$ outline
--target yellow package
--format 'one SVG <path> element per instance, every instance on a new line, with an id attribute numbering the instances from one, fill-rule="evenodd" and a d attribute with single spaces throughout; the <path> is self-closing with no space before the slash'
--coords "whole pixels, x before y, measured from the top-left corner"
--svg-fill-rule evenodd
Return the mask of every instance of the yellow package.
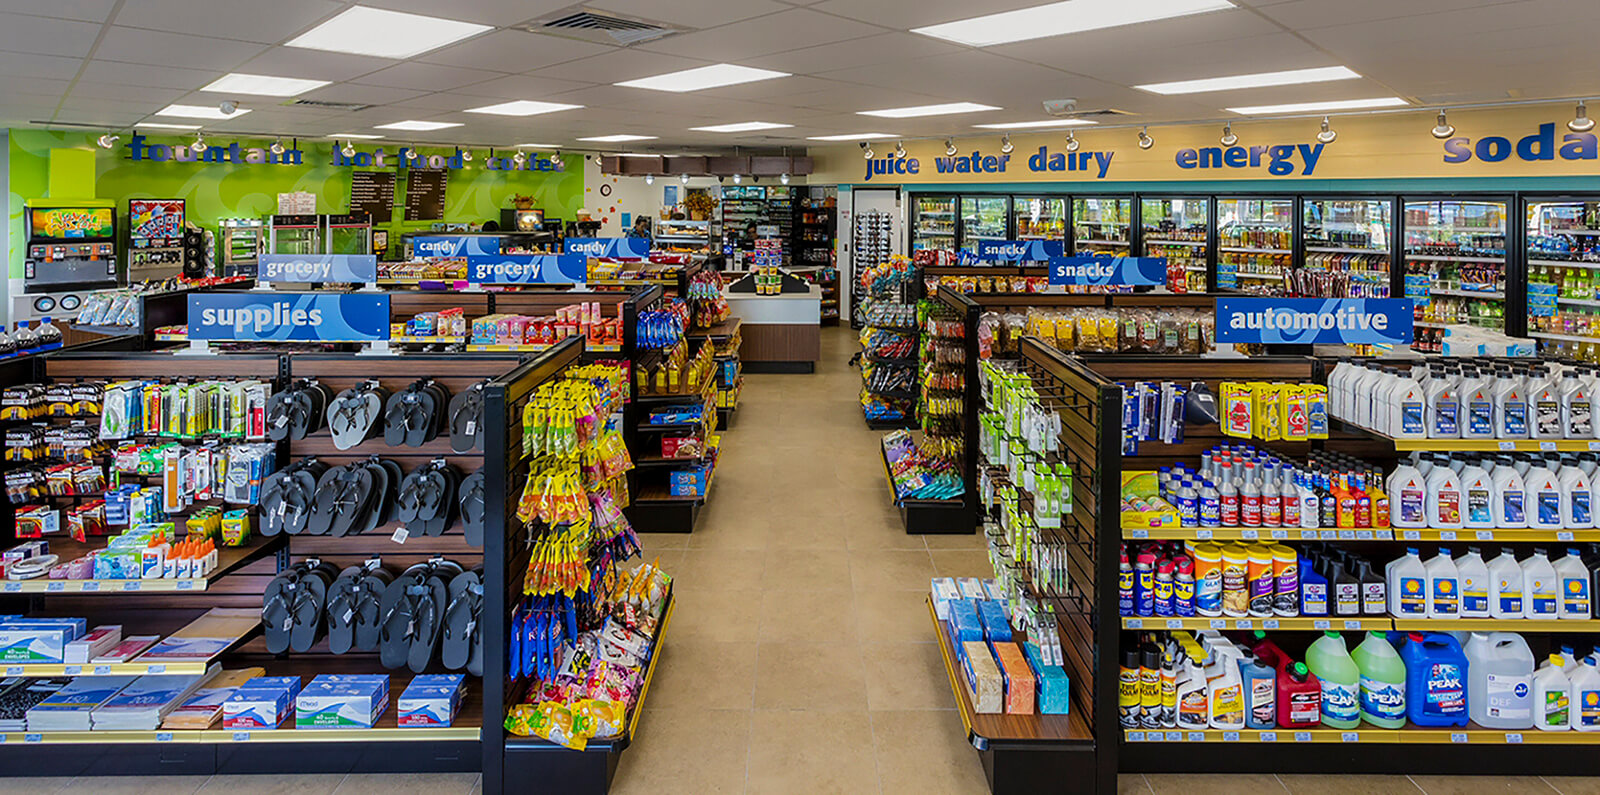
<path id="1" fill-rule="evenodd" d="M 1254 435 L 1264 441 L 1276 441 L 1282 439 L 1281 417 L 1279 385 L 1261 382 L 1252 382 L 1249 386 L 1254 402 L 1253 408 L 1255 423 Z"/>
<path id="2" fill-rule="evenodd" d="M 1282 398 L 1281 403 L 1282 415 L 1281 424 L 1284 439 L 1290 441 L 1303 441 L 1309 438 L 1307 403 L 1308 397 L 1306 388 L 1291 384 L 1283 384 L 1280 391 Z"/>
<path id="3" fill-rule="evenodd" d="M 1219 396 L 1221 401 L 1222 421 L 1222 429 L 1225 435 L 1241 438 L 1248 438 L 1252 435 L 1254 424 L 1251 392 L 1246 385 L 1233 382 L 1222 382 L 1219 386 Z"/>
<path id="4" fill-rule="evenodd" d="M 1063 350 L 1076 350 L 1076 344 L 1073 324 L 1070 317 L 1062 314 L 1056 316 L 1053 321 L 1054 331 L 1057 347 Z"/>

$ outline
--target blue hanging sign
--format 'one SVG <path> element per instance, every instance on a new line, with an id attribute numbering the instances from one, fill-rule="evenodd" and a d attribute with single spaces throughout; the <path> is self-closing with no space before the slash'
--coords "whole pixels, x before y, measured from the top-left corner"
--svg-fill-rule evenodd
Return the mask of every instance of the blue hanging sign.
<path id="1" fill-rule="evenodd" d="M 199 293 L 188 296 L 188 337 L 193 341 L 271 342 L 363 342 L 384 341 L 390 339 L 390 303 L 388 295 L 353 293 Z"/>
<path id="2" fill-rule="evenodd" d="M 1059 240 L 1030 239 L 1032 240 L 981 240 L 977 242 L 977 259 L 995 262 L 1045 262 L 1064 256 L 1064 243 Z"/>
<path id="3" fill-rule="evenodd" d="M 417 258 L 458 258 L 473 255 L 496 255 L 500 253 L 500 237 L 491 235 L 481 236 L 458 236 L 420 236 L 413 239 L 413 255 Z"/>
<path id="4" fill-rule="evenodd" d="M 1241 297 L 1216 299 L 1216 341 L 1225 343 L 1310 344 L 1410 344 L 1413 340 L 1413 302 L 1408 299 L 1342 299 Z"/>
<path id="5" fill-rule="evenodd" d="M 258 259 L 258 280 L 266 282 L 295 282 L 316 283 L 327 282 L 350 283 L 368 283 L 377 281 L 377 255 L 298 255 L 264 254 Z"/>
<path id="6" fill-rule="evenodd" d="M 545 255 L 508 255 L 473 255 L 467 257 L 469 282 L 476 284 L 514 285 L 552 284 L 573 284 L 587 282 L 588 256 L 580 254 Z"/>
<path id="7" fill-rule="evenodd" d="M 1049 258 L 1049 285 L 1134 286 L 1160 286 L 1167 283 L 1167 257 L 1125 257 L 1077 256 Z"/>
<path id="8" fill-rule="evenodd" d="M 579 254 L 590 257 L 634 259 L 646 259 L 650 253 L 650 240 L 646 238 L 566 238 L 563 251 L 568 254 Z"/>

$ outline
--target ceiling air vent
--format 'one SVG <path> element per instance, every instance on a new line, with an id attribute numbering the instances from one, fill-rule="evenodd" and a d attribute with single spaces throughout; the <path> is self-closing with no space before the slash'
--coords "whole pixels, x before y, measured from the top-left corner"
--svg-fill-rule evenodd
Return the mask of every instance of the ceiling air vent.
<path id="1" fill-rule="evenodd" d="M 1109 118 L 1136 115 L 1131 112 L 1112 108 L 1106 108 L 1104 109 L 1094 109 L 1079 111 L 1075 111 L 1062 115 L 1072 118 L 1086 118 L 1090 119 Z"/>
<path id="2" fill-rule="evenodd" d="M 572 6 L 514 27 L 525 31 L 554 35 L 600 43 L 624 46 L 657 39 L 673 34 L 684 32 L 683 28 L 643 18 L 628 16 L 584 6 Z"/>
<path id="3" fill-rule="evenodd" d="M 369 109 L 372 105 L 360 103 L 325 101 L 306 99 L 297 99 L 282 103 L 282 105 L 293 107 L 311 107 L 351 112 Z"/>

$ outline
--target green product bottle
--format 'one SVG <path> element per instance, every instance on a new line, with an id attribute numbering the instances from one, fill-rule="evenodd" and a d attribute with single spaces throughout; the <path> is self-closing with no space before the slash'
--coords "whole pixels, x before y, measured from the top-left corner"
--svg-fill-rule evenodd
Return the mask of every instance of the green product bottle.
<path id="1" fill-rule="evenodd" d="M 1368 632 L 1366 639 L 1355 649 L 1352 657 L 1360 672 L 1359 689 L 1361 719 L 1381 728 L 1394 729 L 1403 727 L 1406 722 L 1406 669 L 1399 655 L 1388 641 L 1383 631 Z"/>
<path id="2" fill-rule="evenodd" d="M 1328 727 L 1340 729 L 1354 729 L 1360 724 L 1359 691 L 1360 671 L 1348 651 L 1344 641 L 1338 632 L 1328 631 L 1309 646 L 1306 653 L 1306 663 L 1312 673 L 1316 675 L 1321 685 L 1321 721 Z"/>

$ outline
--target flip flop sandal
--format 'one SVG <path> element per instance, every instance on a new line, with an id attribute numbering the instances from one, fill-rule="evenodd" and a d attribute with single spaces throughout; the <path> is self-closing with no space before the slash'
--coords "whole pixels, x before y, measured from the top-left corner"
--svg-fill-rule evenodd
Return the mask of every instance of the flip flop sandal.
<path id="1" fill-rule="evenodd" d="M 368 570 L 355 581 L 353 592 L 355 606 L 353 646 L 358 651 L 370 652 L 378 650 L 382 617 L 381 604 L 387 588 L 396 577 L 390 570 L 380 567 Z"/>
<path id="2" fill-rule="evenodd" d="M 435 655 L 442 627 L 444 611 L 448 601 L 448 580 L 445 575 L 450 571 L 447 567 L 431 569 L 424 581 L 426 592 L 419 595 L 418 604 L 416 630 L 412 638 L 407 660 L 409 668 L 415 673 L 421 673 L 427 669 Z"/>
<path id="3" fill-rule="evenodd" d="M 347 470 L 342 465 L 328 468 L 319 478 L 313 496 L 311 509 L 312 513 L 307 523 L 306 532 L 313 535 L 325 535 L 329 533 L 339 506 L 339 497 L 341 493 L 341 478 Z"/>
<path id="4" fill-rule="evenodd" d="M 273 536 L 285 531 L 296 533 L 303 529 L 306 516 L 301 515 L 309 511 L 311 504 L 309 497 L 314 493 L 315 479 L 311 480 L 312 490 L 304 491 L 305 481 L 298 476 L 308 471 L 320 474 L 324 465 L 312 458 L 292 464 L 280 471 L 268 476 L 264 481 L 259 504 L 261 508 L 260 532 L 266 536 Z"/>
<path id="5" fill-rule="evenodd" d="M 374 457 L 360 464 L 370 476 L 371 482 L 367 502 L 363 507 L 362 522 L 351 526 L 349 532 L 354 533 L 372 533 L 382 522 L 385 504 L 390 502 L 390 495 L 394 492 L 390 477 L 390 470 L 381 463 L 378 458 Z"/>
<path id="6" fill-rule="evenodd" d="M 385 406 L 385 441 L 392 446 L 420 447 L 429 437 L 430 428 L 434 426 L 438 403 L 437 393 L 429 388 L 432 384 L 431 379 L 422 379 L 408 386 L 405 390 L 391 395 Z"/>
<path id="7" fill-rule="evenodd" d="M 398 463 L 387 459 L 379 460 L 380 465 L 387 471 L 389 476 L 386 495 L 382 499 L 378 507 L 379 517 L 377 523 L 380 527 L 396 521 L 399 497 L 399 488 L 405 477 L 405 473 Z"/>
<path id="8" fill-rule="evenodd" d="M 444 614 L 443 627 L 440 642 L 440 662 L 450 670 L 461 670 L 465 668 L 471 656 L 478 628 L 483 592 L 479 573 L 475 570 L 461 573 L 452 579 L 449 586 L 449 601 Z"/>
<path id="9" fill-rule="evenodd" d="M 340 572 L 339 576 L 328 589 L 326 604 L 326 623 L 330 651 L 335 654 L 345 654 L 352 648 L 354 640 L 354 620 L 356 616 L 356 583 L 366 569 L 363 565 L 348 566 Z"/>
<path id="10" fill-rule="evenodd" d="M 301 440 L 321 428 L 329 405 L 336 398 L 331 388 L 312 379 L 303 391 L 309 401 L 309 407 L 302 426 L 291 423 L 290 436 L 291 440 Z"/>
<path id="11" fill-rule="evenodd" d="M 485 476 L 481 467 L 462 481 L 458 488 L 458 507 L 466 542 L 473 547 L 482 547 L 486 512 L 485 497 Z"/>
<path id="12" fill-rule="evenodd" d="M 432 593 L 427 584 L 426 564 L 419 564 L 408 569 L 385 589 L 380 604 L 380 616 L 378 636 L 378 648 L 381 664 L 387 669 L 397 669 L 407 664 L 413 639 L 417 632 L 417 611 L 421 606 L 421 600 Z"/>
<path id="13" fill-rule="evenodd" d="M 365 463 L 359 462 L 329 470 L 319 483 L 315 498 L 312 532 L 316 534 L 330 534 L 339 537 L 364 528 L 366 523 L 365 512 L 372 508 L 373 478 Z"/>
<path id="14" fill-rule="evenodd" d="M 272 441 L 284 441 L 288 436 L 292 417 L 297 408 L 298 390 L 291 389 L 273 394 L 269 400 L 266 421 L 268 439 Z"/>
<path id="15" fill-rule="evenodd" d="M 269 582 L 264 592 L 261 617 L 266 648 L 270 654 L 281 654 L 288 650 L 293 619 L 290 606 L 294 591 L 294 584 L 300 576 L 298 568 L 290 568 L 280 573 Z"/>
<path id="16" fill-rule="evenodd" d="M 284 489 L 293 482 L 293 470 L 287 469 L 268 475 L 263 483 L 259 501 L 260 513 L 259 531 L 265 536 L 276 536 L 283 530 L 283 520 L 286 510 L 282 500 Z"/>
<path id="17" fill-rule="evenodd" d="M 283 488 L 280 508 L 283 531 L 291 535 L 299 535 L 307 532 L 312 516 L 317 483 L 326 470 L 325 465 L 311 461 L 292 473 L 290 483 Z"/>
<path id="18" fill-rule="evenodd" d="M 438 471 L 443 483 L 439 501 L 431 509 L 425 504 L 423 510 L 423 531 L 426 535 L 436 537 L 442 535 L 454 519 L 459 487 L 459 476 L 453 468 L 446 466 L 441 466 Z"/>
<path id="19" fill-rule="evenodd" d="M 481 564 L 470 571 L 476 575 L 480 591 L 479 599 L 474 609 L 474 626 L 471 635 L 471 646 L 467 666 L 468 673 L 482 678 L 484 667 L 484 634 L 482 630 L 482 606 L 481 591 L 484 573 L 484 569 Z"/>
<path id="20" fill-rule="evenodd" d="M 457 394 L 451 401 L 449 411 L 449 425 L 451 449 L 457 453 L 466 453 L 482 449 L 483 439 L 484 405 L 485 385 L 489 382 L 485 380 L 474 384 L 465 391 Z"/>
<path id="21" fill-rule="evenodd" d="M 296 584 L 295 592 L 290 601 L 290 611 L 292 618 L 292 626 L 290 630 L 290 650 L 301 653 L 308 652 L 320 637 L 323 626 L 328 589 L 337 572 L 330 566 L 323 564 L 308 569 Z"/>
<path id="22" fill-rule="evenodd" d="M 369 380 L 342 392 L 327 406 L 326 419 L 333 443 L 338 450 L 350 450 L 372 437 L 389 394 L 377 380 Z"/>
<path id="23" fill-rule="evenodd" d="M 449 435 L 449 414 L 448 410 L 452 400 L 451 393 L 441 384 L 434 382 L 429 387 L 435 398 L 432 414 L 433 422 L 426 437 L 426 441 L 432 441 L 442 434 Z"/>

